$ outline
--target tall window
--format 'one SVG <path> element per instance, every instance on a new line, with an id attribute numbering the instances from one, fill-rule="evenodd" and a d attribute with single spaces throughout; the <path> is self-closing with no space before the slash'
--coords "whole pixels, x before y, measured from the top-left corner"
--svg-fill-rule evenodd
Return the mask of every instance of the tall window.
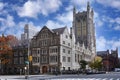
<path id="1" fill-rule="evenodd" d="M 18 64 L 18 58 L 14 58 L 14 64 Z"/>
<path id="2" fill-rule="evenodd" d="M 62 58 L 63 63 L 64 62 L 66 62 L 66 57 L 64 55 Z"/>
<path id="3" fill-rule="evenodd" d="M 70 46 L 70 43 L 68 43 L 68 46 Z"/>
<path id="4" fill-rule="evenodd" d="M 21 50 L 19 54 L 21 56 L 23 56 L 23 52 Z"/>
<path id="5" fill-rule="evenodd" d="M 70 57 L 68 57 L 68 62 L 70 62 Z"/>
<path id="6" fill-rule="evenodd" d="M 33 57 L 33 62 L 36 63 L 38 62 L 37 57 Z"/>
<path id="7" fill-rule="evenodd" d="M 20 64 L 24 64 L 24 57 L 20 57 Z"/>
<path id="8" fill-rule="evenodd" d="M 63 41 L 63 44 L 65 44 L 65 41 Z"/>
<path id="9" fill-rule="evenodd" d="M 65 53 L 65 49 L 63 49 L 63 53 Z"/>
<path id="10" fill-rule="evenodd" d="M 57 62 L 57 56 L 50 56 L 50 62 Z"/>
<path id="11" fill-rule="evenodd" d="M 42 54 L 47 54 L 47 50 L 45 49 L 41 49 L 40 52 Z"/>
<path id="12" fill-rule="evenodd" d="M 77 57 L 75 53 L 75 62 L 78 60 L 76 59 Z"/>
<path id="13" fill-rule="evenodd" d="M 68 54 L 70 54 L 70 50 L 68 50 Z"/>
<path id="14" fill-rule="evenodd" d="M 42 56 L 41 61 L 43 63 L 47 63 L 47 56 Z"/>

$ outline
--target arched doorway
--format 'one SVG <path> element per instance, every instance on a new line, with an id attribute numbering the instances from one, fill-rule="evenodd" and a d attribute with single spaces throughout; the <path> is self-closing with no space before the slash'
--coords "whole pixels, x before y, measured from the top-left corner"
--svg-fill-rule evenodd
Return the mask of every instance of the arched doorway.
<path id="1" fill-rule="evenodd" d="M 44 73 L 42 74 L 47 73 L 47 66 L 43 66 L 42 69 L 42 73 Z"/>

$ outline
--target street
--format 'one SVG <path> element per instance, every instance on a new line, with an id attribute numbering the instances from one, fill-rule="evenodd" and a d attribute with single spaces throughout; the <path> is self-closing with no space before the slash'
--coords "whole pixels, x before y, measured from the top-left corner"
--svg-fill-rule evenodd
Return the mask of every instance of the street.
<path id="1" fill-rule="evenodd" d="M 120 80 L 120 72 L 109 72 L 111 73 L 103 74 L 93 74 L 87 75 L 83 74 L 85 75 L 81 74 L 77 75 L 78 74 L 72 75 L 73 74 L 69 75 L 29 75 L 29 79 L 26 79 L 29 80 Z M 25 76 L 0 76 L 0 79 L 3 80 L 26 80 L 25 78 Z"/>

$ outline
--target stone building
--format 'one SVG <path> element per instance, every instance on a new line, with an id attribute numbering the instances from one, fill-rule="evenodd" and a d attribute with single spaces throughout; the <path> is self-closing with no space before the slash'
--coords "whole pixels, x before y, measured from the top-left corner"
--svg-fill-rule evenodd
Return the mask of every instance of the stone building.
<path id="1" fill-rule="evenodd" d="M 93 21 L 93 10 L 90 10 L 90 7 L 88 2 L 87 7 L 87 11 L 80 12 L 76 13 L 76 9 L 74 7 L 73 12 L 73 25 L 71 28 L 69 33 L 69 29 L 67 27 L 63 27 L 54 29 L 50 29 L 46 26 L 45 26 L 36 34 L 35 34 L 33 29 L 29 30 L 29 25 L 25 25 L 24 34 L 21 35 L 22 43 L 23 46 L 27 46 L 26 50 L 30 50 L 31 51 L 27 52 L 27 56 L 28 56 L 28 52 L 32 57 L 32 62 L 28 65 L 30 65 L 30 69 L 34 74 L 37 73 L 52 73 L 53 71 L 70 70 L 78 70 L 80 67 L 79 61 L 82 60 L 84 60 L 88 62 L 94 59 L 96 53 L 95 36 L 95 31 Z M 15 55 L 20 54 L 22 53 L 20 53 L 18 53 L 17 48 L 15 51 Z M 15 64 L 18 69 L 21 64 L 19 64 L 19 65 Z M 15 63 L 17 61 L 16 58 L 16 56 L 14 56 Z M 28 42 L 30 44 L 30 48 L 28 44 Z M 33 36 L 33 38 L 31 37 L 29 36 Z M 22 51 L 23 50 L 19 51 L 20 52 Z M 24 59 L 25 61 L 27 60 L 25 59 Z M 23 67 L 25 66 L 24 64 Z M 18 57 L 20 57 L 19 55 Z M 88 66 L 87 68 L 89 68 Z"/>
<path id="2" fill-rule="evenodd" d="M 24 45 L 20 46 L 19 45 L 14 47 L 13 48 L 13 56 L 12 69 L 12 74 L 25 74 L 25 69 L 23 69 L 27 66 L 26 61 L 28 61 L 28 53 L 27 55 L 28 51 L 28 47 L 26 46 L 22 46 Z"/>
<path id="3" fill-rule="evenodd" d="M 91 51 L 92 55 L 92 58 L 93 60 L 96 54 L 96 46 L 95 33 L 95 29 L 93 21 L 94 17 L 94 13 L 93 8 L 92 10 L 89 4 L 89 1 L 87 4 L 87 11 L 80 12 L 76 12 L 76 8 L 74 6 L 73 13 L 73 27 L 75 35 L 76 41 L 77 42 L 81 43 L 79 44 L 84 44 L 85 46 L 85 48 L 87 48 Z"/>
<path id="4" fill-rule="evenodd" d="M 93 9 L 92 11 L 88 2 L 87 7 L 87 11 L 80 12 L 76 13 L 76 9 L 74 7 L 73 12 L 73 26 L 70 30 L 70 33 L 67 27 L 64 27 L 50 30 L 47 26 L 45 26 L 32 38 L 31 43 L 31 54 L 33 58 L 32 62 L 33 70 L 34 73 L 47 73 L 47 72 L 51 73 L 54 71 L 67 70 L 71 70 L 76 69 L 77 71 L 80 67 L 79 61 L 81 60 L 85 60 L 85 61 L 89 62 L 94 59 L 94 58 L 96 54 L 95 34 L 95 30 L 93 22 L 93 14 L 94 16 Z M 88 66 L 87 68 L 89 68 Z"/>
<path id="5" fill-rule="evenodd" d="M 60 37 L 59 33 L 55 33 L 55 32 L 49 29 L 45 26 L 44 26 L 37 35 L 35 35 L 31 41 L 31 53 L 33 54 L 31 54 L 33 58 L 32 62 L 33 70 L 34 73 L 40 73 L 38 72 L 43 73 L 45 73 L 51 70 L 56 69 L 58 68 L 60 64 L 60 59 L 59 61 L 60 55 L 60 50 L 59 52 L 60 48 L 59 50 L 60 46 L 60 39 L 59 35 Z M 62 29 L 65 29 L 63 28 L 62 27 L 60 32 L 62 32 Z"/>
<path id="6" fill-rule="evenodd" d="M 36 36 L 35 35 L 31 41 L 31 54 L 33 58 L 32 62 L 33 70 L 34 73 L 52 73 L 54 71 L 67 70 L 71 70 L 75 69 L 78 70 L 80 68 L 79 61 L 83 59 L 83 60 L 90 61 L 91 61 L 91 54 L 89 50 L 85 48 L 84 44 L 80 45 L 78 41 L 76 44 L 75 39 L 74 31 L 71 28 L 71 32 L 70 34 L 67 27 L 65 27 L 59 28 L 50 30 L 50 29 L 45 26 L 39 31 L 39 32 Z"/>

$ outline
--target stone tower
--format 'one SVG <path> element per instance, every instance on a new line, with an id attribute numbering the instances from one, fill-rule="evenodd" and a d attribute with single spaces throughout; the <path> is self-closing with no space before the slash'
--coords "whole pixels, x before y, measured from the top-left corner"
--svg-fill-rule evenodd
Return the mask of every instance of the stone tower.
<path id="1" fill-rule="evenodd" d="M 75 35 L 76 41 L 77 42 L 81 43 L 79 44 L 84 44 L 86 49 L 87 47 L 91 52 L 93 54 L 93 58 L 96 54 L 96 46 L 95 33 L 95 29 L 93 21 L 94 17 L 93 19 L 94 13 L 94 12 L 92 8 L 90 6 L 89 1 L 87 4 L 87 11 L 80 12 L 76 12 L 76 8 L 74 6 L 73 11 L 73 27 Z"/>

